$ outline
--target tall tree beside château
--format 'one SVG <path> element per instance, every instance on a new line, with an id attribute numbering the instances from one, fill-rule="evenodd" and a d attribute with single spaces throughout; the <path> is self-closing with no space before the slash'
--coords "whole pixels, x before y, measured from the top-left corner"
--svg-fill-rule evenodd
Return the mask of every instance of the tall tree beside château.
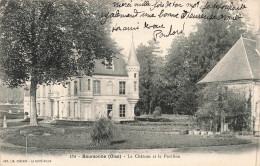
<path id="1" fill-rule="evenodd" d="M 156 84 L 158 77 L 155 77 L 158 75 L 159 67 L 162 63 L 163 59 L 157 55 L 160 54 L 160 49 L 158 46 L 158 42 L 154 42 L 152 39 L 151 41 L 149 41 L 147 46 L 142 44 L 140 44 L 136 50 L 136 54 L 139 62 L 140 64 L 140 72 L 139 83 L 140 99 L 137 104 L 137 105 L 140 110 L 145 110 L 142 112 L 147 112 L 145 113 L 150 114 L 152 113 L 152 109 L 155 105 L 156 99 L 158 97 L 156 91 Z"/>
<path id="2" fill-rule="evenodd" d="M 66 1 L 52 0 L 41 1 L 35 0 L 26 1 L 8 0 L 2 0 L 0 3 L 0 38 L 0 63 L 1 75 L 5 84 L 14 87 L 26 85 L 29 81 L 30 89 L 30 95 L 32 107 L 30 125 L 37 126 L 36 111 L 36 93 L 37 85 L 45 83 L 60 83 L 65 84 L 65 80 L 75 75 L 78 75 L 80 71 L 87 75 L 91 75 L 94 65 L 94 60 L 104 58 L 110 60 L 115 51 L 114 43 L 110 38 L 107 29 L 109 25 L 101 25 L 100 22 L 101 21 L 100 12 L 110 10 L 109 2 L 105 1 L 89 0 L 90 1 L 70 0 Z"/>

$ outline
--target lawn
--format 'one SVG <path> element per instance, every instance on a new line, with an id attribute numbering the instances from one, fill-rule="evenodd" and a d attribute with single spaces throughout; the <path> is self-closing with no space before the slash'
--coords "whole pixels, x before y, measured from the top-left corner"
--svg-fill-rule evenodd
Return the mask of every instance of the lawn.
<path id="1" fill-rule="evenodd" d="M 194 135 L 180 135 L 175 132 L 169 132 L 172 126 L 154 125 L 143 125 L 143 126 L 124 124 L 116 124 L 116 135 L 113 140 L 111 145 L 96 146 L 92 143 L 90 135 L 91 130 L 91 126 L 52 126 L 48 125 L 44 127 L 42 126 L 31 128 L 33 127 L 21 127 L 15 128 L 5 129 L 5 134 L 2 135 L 2 140 L 11 144 L 25 147 L 25 138 L 24 133 L 27 133 L 28 143 L 28 147 L 34 147 L 34 152 L 36 147 L 39 151 L 47 151 L 53 149 L 62 149 L 67 150 L 71 149 L 76 150 L 111 149 L 142 149 L 165 148 L 185 148 L 198 147 L 221 146 L 236 145 L 247 144 L 251 144 L 251 141 L 243 139 L 236 138 L 235 136 L 227 137 L 220 137 L 216 138 L 212 137 L 206 137 Z M 161 132 L 160 129 L 164 129 Z"/>

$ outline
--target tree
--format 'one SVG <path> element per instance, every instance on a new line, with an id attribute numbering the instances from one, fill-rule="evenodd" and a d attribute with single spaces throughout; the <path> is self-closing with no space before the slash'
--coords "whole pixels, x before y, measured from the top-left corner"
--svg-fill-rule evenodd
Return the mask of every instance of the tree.
<path id="1" fill-rule="evenodd" d="M 239 38 L 242 35 L 248 37 L 252 36 L 244 21 L 240 19 L 234 21 L 216 20 L 201 20 L 196 26 L 198 30 L 188 35 L 190 36 L 179 36 L 174 39 L 167 55 L 164 69 L 165 77 L 169 91 L 168 103 L 175 112 L 187 114 L 194 114 L 199 104 L 197 99 L 199 90 L 205 86 L 201 85 L 197 85 L 197 82 L 205 76 L 229 50 Z M 208 15 L 214 14 L 217 15 L 223 14 L 228 15 L 232 14 L 225 10 L 211 8 L 207 10 L 201 12 Z M 213 6 L 217 2 L 220 4 L 225 4 L 224 0 L 211 0 L 206 1 Z"/>
<path id="2" fill-rule="evenodd" d="M 167 96 L 165 99 L 166 103 L 171 109 L 170 113 L 187 114 L 193 114 L 197 107 L 195 102 L 197 97 L 195 91 L 196 93 L 196 85 L 190 80 L 189 71 L 190 65 L 189 67 L 190 60 L 188 56 L 192 51 L 190 47 L 189 41 L 187 37 L 183 36 L 178 36 L 173 40 L 171 47 L 168 51 L 168 55 L 166 57 L 164 68 L 164 77 L 166 85 L 165 84 L 167 91 L 168 89 Z"/>
<path id="3" fill-rule="evenodd" d="M 212 84 L 207 86 L 200 91 L 201 101 L 200 107 L 196 113 L 198 121 L 203 123 L 205 129 L 209 129 L 211 132 L 214 128 L 216 132 L 218 131 L 220 126 L 222 132 L 224 128 L 224 123 L 229 122 L 231 128 L 235 131 L 240 131 L 244 129 L 248 129 L 251 123 L 250 114 L 250 109 L 252 108 L 247 107 L 247 102 L 251 103 L 250 98 L 246 100 L 245 94 L 235 93 L 231 90 L 224 86 L 217 84 Z"/>
<path id="4" fill-rule="evenodd" d="M 160 49 L 158 46 L 158 42 L 155 42 L 152 40 L 148 42 L 148 46 L 141 44 L 138 47 L 136 51 L 138 60 L 140 64 L 140 78 L 139 76 L 140 84 L 140 99 L 137 104 L 137 105 L 141 110 L 145 110 L 144 112 L 149 113 L 147 114 L 152 114 L 152 107 L 153 109 L 155 103 L 158 96 L 156 92 L 158 88 L 159 75 L 160 66 L 162 66 L 163 58 L 156 55 L 160 53 Z"/>
<path id="5" fill-rule="evenodd" d="M 101 25 L 101 12 L 106 11 L 110 9 L 108 2 L 102 1 L 80 1 L 75 0 L 63 1 L 58 0 L 50 1 L 24 0 L 26 1 L 6 0 L 2 0 L 0 4 L 1 14 L 0 26 L 1 34 L 0 47 L 1 55 L 0 59 L 1 63 L 0 70 L 4 82 L 11 87 L 22 86 L 30 84 L 30 95 L 32 107 L 30 125 L 37 126 L 36 111 L 36 90 L 38 84 L 43 84 L 60 83 L 65 85 L 65 81 L 72 76 L 78 75 L 82 72 L 87 75 L 91 75 L 94 65 L 94 59 L 98 59 L 105 58 L 110 60 L 115 51 L 114 43 L 110 38 L 107 29 L 109 25 Z"/>
<path id="6" fill-rule="evenodd" d="M 6 86 L 0 85 L 0 103 L 13 103 L 11 104 L 15 103 L 19 103 L 19 104 L 23 103 L 23 88 L 20 87 L 11 89 Z"/>

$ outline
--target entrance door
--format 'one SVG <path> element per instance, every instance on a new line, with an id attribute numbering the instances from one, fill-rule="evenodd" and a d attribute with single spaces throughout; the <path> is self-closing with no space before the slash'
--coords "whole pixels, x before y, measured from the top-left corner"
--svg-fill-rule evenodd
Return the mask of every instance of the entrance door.
<path id="1" fill-rule="evenodd" d="M 113 105 L 111 104 L 107 104 L 107 118 L 111 119 L 112 117 Z"/>

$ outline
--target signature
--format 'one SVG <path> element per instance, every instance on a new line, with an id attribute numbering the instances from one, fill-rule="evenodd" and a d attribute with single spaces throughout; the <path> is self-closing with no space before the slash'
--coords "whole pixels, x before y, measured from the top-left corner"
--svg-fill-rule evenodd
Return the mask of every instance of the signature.
<path id="1" fill-rule="evenodd" d="M 153 33 L 153 38 L 155 42 L 156 42 L 158 38 L 167 37 L 177 35 L 183 34 L 184 33 L 185 23 L 184 21 L 182 29 L 173 30 L 173 25 L 170 25 L 169 32 L 167 34 L 165 33 L 161 30 L 155 30 Z"/>

